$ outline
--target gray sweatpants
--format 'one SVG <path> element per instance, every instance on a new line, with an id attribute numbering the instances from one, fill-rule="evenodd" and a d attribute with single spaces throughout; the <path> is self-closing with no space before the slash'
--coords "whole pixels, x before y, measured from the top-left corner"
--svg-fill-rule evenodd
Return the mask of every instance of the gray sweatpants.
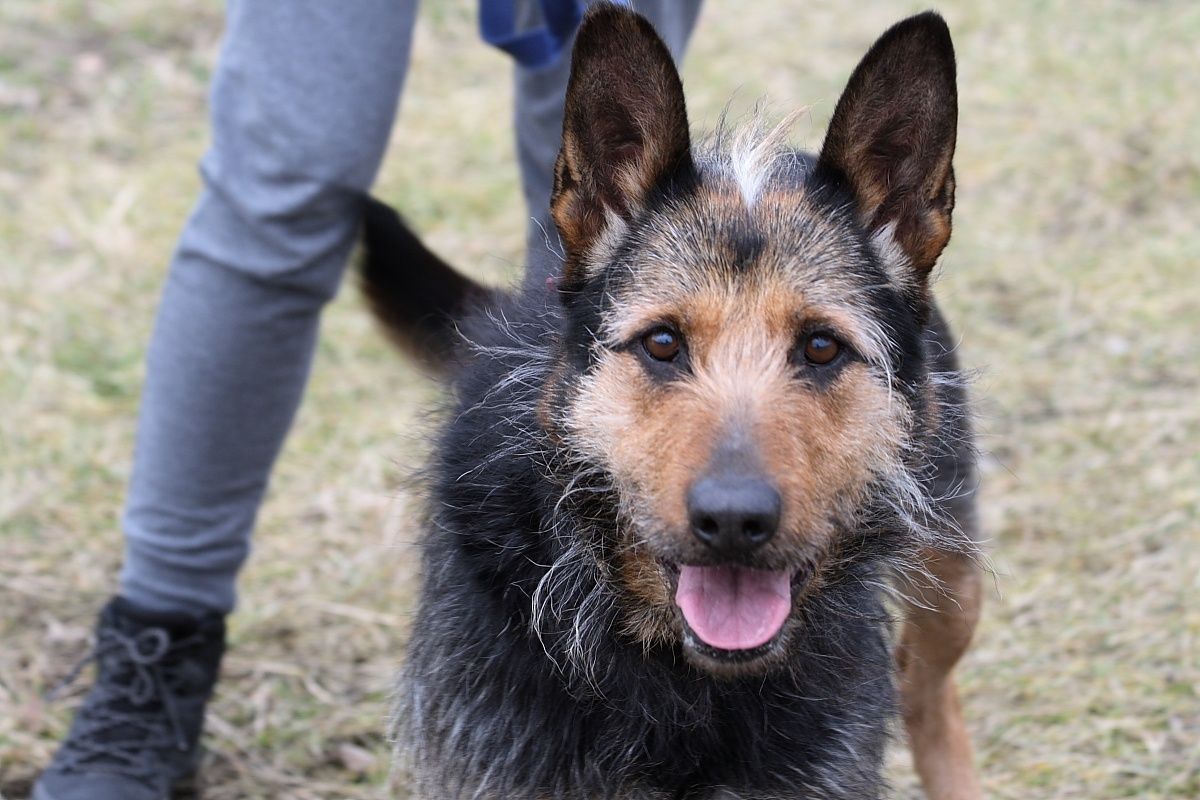
<path id="1" fill-rule="evenodd" d="M 205 188 L 181 236 L 169 270 L 149 351 L 133 472 L 123 520 L 127 545 L 119 592 L 134 603 L 154 610 L 229 611 L 234 607 L 236 574 L 248 554 L 250 534 L 273 464 L 297 409 L 312 361 L 320 311 L 336 292 L 357 230 L 357 195 L 371 186 L 384 153 L 405 76 L 416 9 L 416 0 L 286 0 L 229 0 L 226 32 L 212 88 L 212 143 L 200 166 Z M 569 61 L 567 57 L 542 72 L 516 68 L 515 121 L 519 164 L 529 216 L 546 223 Z M 699 0 L 635 0 L 632 5 L 652 20 L 679 58 L 699 12 Z M 540 229 L 531 224 L 529 263 L 533 273 L 552 268 Z M 533 0 L 524 18 L 537 16 Z"/>

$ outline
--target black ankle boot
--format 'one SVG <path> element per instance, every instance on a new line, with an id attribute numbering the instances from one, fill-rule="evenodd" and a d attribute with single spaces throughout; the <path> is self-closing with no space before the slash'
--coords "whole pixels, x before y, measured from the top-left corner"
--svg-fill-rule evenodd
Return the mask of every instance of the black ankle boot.
<path id="1" fill-rule="evenodd" d="M 32 800 L 168 800 L 173 787 L 192 778 L 199 758 L 199 741 L 205 706 L 212 693 L 225 647 L 224 618 L 215 613 L 198 618 L 183 614 L 146 612 L 117 596 L 102 610 L 97 628 L 95 649 L 64 683 L 71 681 L 89 661 L 97 662 L 97 680 L 77 712 L 68 735 L 35 786 Z"/>

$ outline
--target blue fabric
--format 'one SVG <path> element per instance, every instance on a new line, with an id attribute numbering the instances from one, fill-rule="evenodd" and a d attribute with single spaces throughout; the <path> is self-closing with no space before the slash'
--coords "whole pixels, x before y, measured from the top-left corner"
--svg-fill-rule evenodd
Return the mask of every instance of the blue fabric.
<path id="1" fill-rule="evenodd" d="M 510 54 L 521 66 L 532 69 L 548 67 L 556 62 L 570 41 L 582 18 L 584 3 L 580 0 L 538 0 L 545 25 L 521 32 L 517 30 L 517 0 L 480 0 L 479 11 L 480 32 L 484 40 Z M 624 0 L 616 0 L 618 4 L 625 5 Z"/>

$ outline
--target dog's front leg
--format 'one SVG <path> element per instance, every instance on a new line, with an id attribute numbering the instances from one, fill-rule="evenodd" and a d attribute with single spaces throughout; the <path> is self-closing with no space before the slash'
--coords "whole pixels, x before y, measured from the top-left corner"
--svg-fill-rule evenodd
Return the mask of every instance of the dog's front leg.
<path id="1" fill-rule="evenodd" d="M 928 574 L 910 581 L 905 593 L 910 597 L 897 654 L 905 723 L 917 771 L 930 800 L 981 800 L 982 794 L 974 766 L 972 749 L 952 671 L 969 645 L 980 614 L 982 595 L 982 571 L 977 561 L 967 556 L 930 551 L 924 557 L 925 565 L 937 583 L 931 587 Z"/>

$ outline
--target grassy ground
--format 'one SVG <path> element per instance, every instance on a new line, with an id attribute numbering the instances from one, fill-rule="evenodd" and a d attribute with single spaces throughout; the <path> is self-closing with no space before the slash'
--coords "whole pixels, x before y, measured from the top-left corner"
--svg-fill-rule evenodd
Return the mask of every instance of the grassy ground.
<path id="1" fill-rule="evenodd" d="M 974 368 L 987 456 L 985 514 L 997 569 L 986 618 L 961 675 L 987 793 L 995 798 L 1192 798 L 1200 796 L 1200 236 L 1200 77 L 1200 5 L 1190 2 L 1026 0 L 1004 3 L 943 2 L 958 44 L 962 96 L 957 224 L 939 290 Z M 205 91 L 221 29 L 220 4 L 206 1 L 4 0 L 0 10 L 0 642 L 0 795 L 20 797 L 66 727 L 72 702 L 39 699 L 85 649 L 92 615 L 111 590 L 122 547 L 117 518 L 129 466 L 143 352 L 165 263 L 198 186 L 194 165 L 205 144 Z M 395 478 L 420 453 L 412 429 L 435 389 L 385 349 L 350 290 L 329 311 L 311 389 L 263 513 L 209 729 L 209 798 L 378 798 L 386 795 L 387 749 L 382 733 L 388 682 L 402 651 L 414 577 L 408 549 L 414 505 Z M 469 3 L 426 3 L 413 72 L 380 190 L 407 210 L 438 248 L 485 276 L 511 277 L 520 258 L 522 218 L 511 160 L 506 63 L 475 41 Z M 695 126 L 710 125 L 730 95 L 738 108 L 767 93 L 779 111 L 812 103 L 797 139 L 814 148 L 849 69 L 875 34 L 918 6 L 908 2 L 738 3 L 712 0 L 685 71 Z M 894 768 L 899 795 L 916 796 L 899 746 Z"/>

